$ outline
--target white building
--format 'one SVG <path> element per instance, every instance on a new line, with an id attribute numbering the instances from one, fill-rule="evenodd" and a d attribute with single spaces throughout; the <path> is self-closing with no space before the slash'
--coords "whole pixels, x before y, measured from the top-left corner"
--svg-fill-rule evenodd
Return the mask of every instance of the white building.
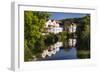
<path id="1" fill-rule="evenodd" d="M 64 28 L 60 27 L 59 23 L 54 20 L 52 21 L 53 20 L 49 20 L 46 22 L 46 26 L 47 32 L 55 33 L 55 34 L 63 31 L 63 29 Z"/>
<path id="2" fill-rule="evenodd" d="M 47 31 L 52 33 L 56 33 L 54 34 L 61 32 L 62 32 L 63 28 L 59 27 L 55 27 L 51 28 L 47 28 Z"/>
<path id="3" fill-rule="evenodd" d="M 72 33 L 76 32 L 76 28 L 77 28 L 76 24 L 72 23 L 69 27 L 68 29 L 70 33 Z"/>

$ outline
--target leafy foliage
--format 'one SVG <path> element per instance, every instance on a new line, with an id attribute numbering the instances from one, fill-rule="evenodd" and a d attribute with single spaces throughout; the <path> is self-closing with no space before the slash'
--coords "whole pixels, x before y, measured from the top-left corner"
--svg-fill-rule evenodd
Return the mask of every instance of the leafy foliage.
<path id="1" fill-rule="evenodd" d="M 84 19 L 80 22 L 83 23 L 79 25 L 77 31 L 77 36 L 78 34 L 77 41 L 78 39 L 78 44 L 81 44 L 77 47 L 80 49 L 82 48 L 86 49 L 90 49 L 90 16 L 88 15 L 82 18 Z"/>
<path id="2" fill-rule="evenodd" d="M 45 24 L 47 20 L 50 15 L 49 13 L 45 12 L 37 12 L 29 11 L 25 11 L 24 14 L 24 41 L 25 39 L 24 43 L 25 53 L 24 51 L 25 55 L 25 59 L 24 57 L 25 61 L 30 60 L 28 59 L 33 57 L 31 56 L 35 54 L 34 53 L 33 50 L 36 49 L 42 49 L 38 47 L 42 47 L 40 46 L 43 45 L 43 38 L 41 38 L 42 36 L 42 32 L 44 32 L 44 30 Z"/>

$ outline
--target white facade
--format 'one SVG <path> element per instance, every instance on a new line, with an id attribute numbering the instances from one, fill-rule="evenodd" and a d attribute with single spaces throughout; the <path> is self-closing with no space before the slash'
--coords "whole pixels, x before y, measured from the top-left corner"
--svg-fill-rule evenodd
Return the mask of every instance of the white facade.
<path id="1" fill-rule="evenodd" d="M 76 27 L 77 29 L 76 24 L 71 24 L 73 25 L 70 25 L 68 29 L 70 33 L 72 33 L 76 32 Z"/>
<path id="2" fill-rule="evenodd" d="M 71 34 L 73 31 L 73 26 L 71 24 L 68 29 Z"/>
<path id="3" fill-rule="evenodd" d="M 54 27 L 52 28 L 48 28 L 47 31 L 52 33 L 56 33 L 55 34 L 63 31 L 63 28 L 59 27 Z"/>
<path id="4" fill-rule="evenodd" d="M 55 33 L 56 34 L 63 31 L 63 29 L 64 28 L 60 27 L 59 23 L 58 23 L 54 20 L 55 21 L 48 20 L 46 23 L 47 32 Z"/>
<path id="5" fill-rule="evenodd" d="M 76 25 L 73 25 L 73 32 L 76 32 L 76 27 L 77 29 Z"/>

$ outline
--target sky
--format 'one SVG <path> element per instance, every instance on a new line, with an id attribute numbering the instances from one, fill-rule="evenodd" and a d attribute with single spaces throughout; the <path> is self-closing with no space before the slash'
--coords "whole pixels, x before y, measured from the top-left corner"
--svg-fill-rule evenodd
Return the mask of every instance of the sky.
<path id="1" fill-rule="evenodd" d="M 50 19 L 57 20 L 59 20 L 69 18 L 78 18 L 83 17 L 87 14 L 77 13 L 66 13 L 56 12 L 52 12 L 51 15 Z"/>

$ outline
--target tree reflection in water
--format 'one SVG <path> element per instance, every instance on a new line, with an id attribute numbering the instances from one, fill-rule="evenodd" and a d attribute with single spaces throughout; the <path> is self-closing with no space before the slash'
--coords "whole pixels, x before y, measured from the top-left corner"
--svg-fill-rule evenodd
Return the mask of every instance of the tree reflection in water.
<path id="1" fill-rule="evenodd" d="M 55 44 L 50 46 L 45 49 L 40 53 L 39 52 L 39 56 L 37 58 L 34 54 L 33 59 L 33 61 L 37 61 L 36 60 L 38 61 L 45 60 L 58 60 L 71 59 L 79 59 L 77 58 L 82 59 L 91 57 L 90 56 L 90 51 L 88 50 L 78 50 L 76 47 L 77 40 L 75 39 L 68 39 L 67 41 L 63 42 L 59 42 L 59 41 L 55 43 Z"/>
<path id="2" fill-rule="evenodd" d="M 63 42 L 59 42 L 59 41 L 52 45 L 48 47 L 44 50 L 42 51 L 44 52 L 40 53 L 40 57 L 38 57 L 34 56 L 33 60 L 56 60 L 60 59 L 58 60 L 62 59 L 60 60 L 65 59 L 72 59 L 77 58 L 76 55 L 77 55 L 76 52 L 76 48 L 75 47 L 76 43 L 76 39 L 71 39 L 67 40 Z"/>

